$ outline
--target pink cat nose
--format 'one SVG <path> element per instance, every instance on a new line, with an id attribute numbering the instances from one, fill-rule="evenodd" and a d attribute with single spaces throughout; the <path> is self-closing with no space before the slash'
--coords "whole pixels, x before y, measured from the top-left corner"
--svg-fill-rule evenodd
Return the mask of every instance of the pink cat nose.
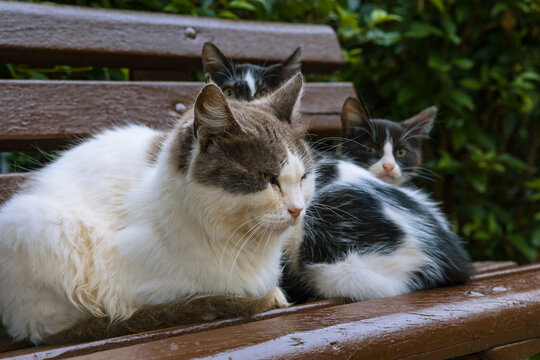
<path id="1" fill-rule="evenodd" d="M 298 218 L 301 213 L 303 209 L 304 208 L 293 207 L 289 207 L 288 210 L 292 217 L 296 219 L 297 218 Z"/>
<path id="2" fill-rule="evenodd" d="M 382 165 L 384 169 L 387 173 L 390 173 L 394 168 L 395 167 L 394 164 L 390 163 L 383 163 L 383 165 Z"/>

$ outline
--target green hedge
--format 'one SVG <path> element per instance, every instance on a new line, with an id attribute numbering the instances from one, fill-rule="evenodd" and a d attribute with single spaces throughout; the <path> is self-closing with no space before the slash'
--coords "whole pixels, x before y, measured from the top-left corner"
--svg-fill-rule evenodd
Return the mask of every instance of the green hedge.
<path id="1" fill-rule="evenodd" d="M 83 0 L 56 2 L 86 6 L 143 10 L 228 18 L 328 24 L 335 28 L 343 47 L 346 64 L 342 70 L 319 80 L 354 81 L 359 97 L 364 100 L 373 116 L 400 120 L 432 104 L 439 106 L 439 117 L 426 150 L 426 174 L 434 181 L 425 181 L 420 185 L 430 188 L 455 223 L 457 231 L 466 238 L 467 245 L 474 259 L 512 259 L 522 262 L 538 261 L 540 256 L 540 187 L 539 164 L 540 114 L 540 4 L 534 0 L 489 2 L 477 0 L 359 1 L 242 0 L 200 1 L 178 0 Z M 127 78 L 127 70 L 78 68 L 32 69 L 24 66 L 0 66 L 0 76 L 7 77 L 97 78 L 122 80 Z"/>

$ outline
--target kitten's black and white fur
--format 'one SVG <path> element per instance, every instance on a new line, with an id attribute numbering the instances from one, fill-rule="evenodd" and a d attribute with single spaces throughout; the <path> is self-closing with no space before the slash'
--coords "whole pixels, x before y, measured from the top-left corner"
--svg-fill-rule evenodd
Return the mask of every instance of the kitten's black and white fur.
<path id="1" fill-rule="evenodd" d="M 202 54 L 203 65 L 206 76 L 206 81 L 212 81 L 219 86 L 227 97 L 247 101 L 252 101 L 261 98 L 274 91 L 294 75 L 300 71 L 302 51 L 301 47 L 296 48 L 290 56 L 282 62 L 269 66 L 262 66 L 246 63 L 236 64 L 229 59 L 212 43 L 206 42 L 203 47 Z"/>
<path id="2" fill-rule="evenodd" d="M 293 248 L 288 248 L 284 285 L 291 300 L 301 302 L 311 298 L 345 297 L 355 301 L 365 300 L 466 282 L 472 273 L 472 267 L 467 254 L 462 247 L 460 240 L 450 229 L 449 223 L 433 201 L 421 191 L 406 187 L 398 187 L 380 180 L 372 173 L 359 164 L 349 148 L 348 155 L 326 155 L 319 159 L 316 170 L 316 189 L 311 203 L 307 209 L 301 243 Z M 349 98 L 343 107 L 342 120 L 345 129 L 359 115 Z M 348 144 L 348 139 L 343 139 L 343 145 Z"/>
<path id="3" fill-rule="evenodd" d="M 342 137 L 348 139 L 341 144 L 341 151 L 357 163 L 367 169 L 380 179 L 390 184 L 401 185 L 417 175 L 422 175 L 421 165 L 422 161 L 421 147 L 422 139 L 427 137 L 432 127 L 438 109 L 433 106 L 425 109 L 408 119 L 401 122 L 396 122 L 383 119 L 370 119 L 360 102 L 354 98 L 350 98 L 345 102 L 342 120 Z"/>

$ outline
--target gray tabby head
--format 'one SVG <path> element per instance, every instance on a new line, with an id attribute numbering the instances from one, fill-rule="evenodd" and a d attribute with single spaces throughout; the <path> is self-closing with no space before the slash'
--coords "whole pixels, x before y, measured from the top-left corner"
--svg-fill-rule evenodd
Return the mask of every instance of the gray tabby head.
<path id="1" fill-rule="evenodd" d="M 357 163 L 370 171 L 381 180 L 395 185 L 399 185 L 412 178 L 419 169 L 422 162 L 421 153 L 422 139 L 427 137 L 433 125 L 437 110 L 434 106 L 427 108 L 410 118 L 401 122 L 396 122 L 383 119 L 370 119 L 360 102 L 353 98 L 348 98 L 343 107 L 341 117 L 343 142 L 341 146 L 342 152 L 350 157 Z"/>
<path id="2" fill-rule="evenodd" d="M 221 90 L 214 84 L 207 84 L 202 90 L 196 100 L 192 115 L 193 123 L 185 127 L 181 121 L 171 152 L 172 165 L 188 176 L 190 184 L 205 187 L 204 195 L 215 194 L 206 200 L 204 211 L 208 213 L 214 209 L 226 209 L 229 224 L 239 224 L 259 216 L 264 228 L 283 229 L 302 218 L 314 187 L 313 162 L 311 153 L 302 136 L 294 127 L 297 121 L 299 102 L 302 92 L 302 75 L 298 74 L 273 93 L 257 102 L 244 102 L 227 99 Z M 222 215 L 213 214 L 208 218 L 215 218 Z"/>
<path id="3" fill-rule="evenodd" d="M 260 66 L 246 63 L 236 64 L 224 56 L 222 52 L 212 43 L 206 42 L 203 47 L 202 55 L 203 65 L 206 76 L 206 81 L 212 81 L 218 85 L 227 97 L 239 100 L 250 101 L 261 98 L 274 91 L 293 76 L 300 71 L 302 50 L 299 46 L 288 58 L 281 62 L 270 66 Z"/>

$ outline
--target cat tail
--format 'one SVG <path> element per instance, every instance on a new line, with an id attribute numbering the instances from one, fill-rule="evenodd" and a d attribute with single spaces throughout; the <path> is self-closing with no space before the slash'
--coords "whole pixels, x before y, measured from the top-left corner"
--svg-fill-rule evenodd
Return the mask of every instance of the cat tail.
<path id="1" fill-rule="evenodd" d="M 146 305 L 137 310 L 130 318 L 122 321 L 111 321 L 110 317 L 94 317 L 80 322 L 72 327 L 47 337 L 42 342 L 46 345 L 56 345 L 79 342 L 91 341 L 183 325 L 226 317 L 250 317 L 258 313 L 289 306 L 279 288 L 276 288 L 268 294 L 259 298 L 244 298 L 225 295 L 195 296 L 187 298 L 168 304 Z"/>

